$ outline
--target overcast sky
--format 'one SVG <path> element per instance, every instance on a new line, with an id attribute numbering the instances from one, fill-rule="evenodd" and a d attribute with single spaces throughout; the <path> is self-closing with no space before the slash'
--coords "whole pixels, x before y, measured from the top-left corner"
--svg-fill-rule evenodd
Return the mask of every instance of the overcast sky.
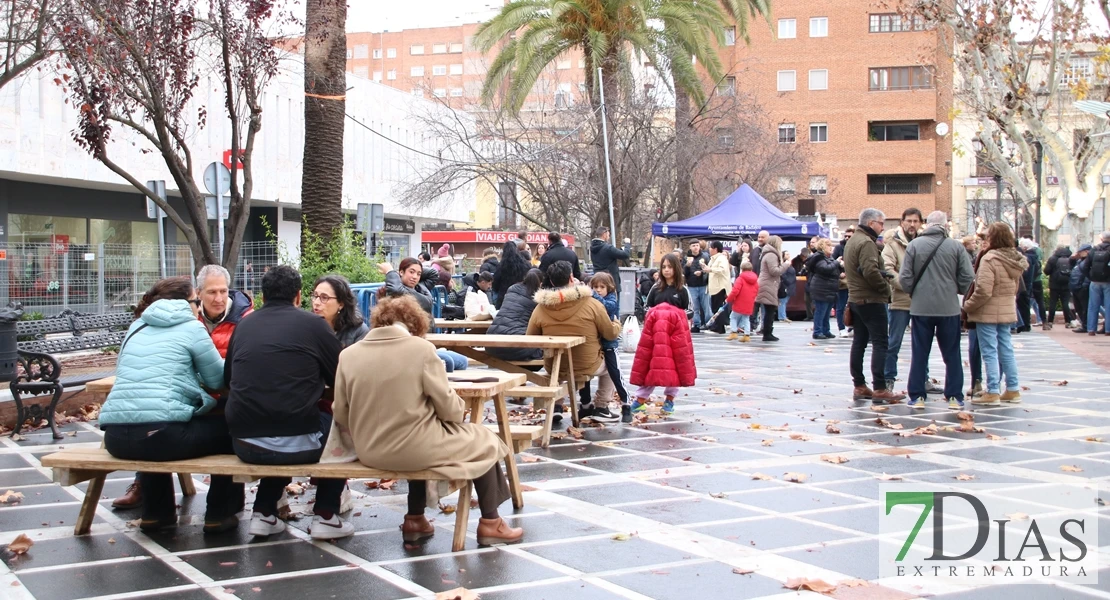
<path id="1" fill-rule="evenodd" d="M 483 21 L 496 12 L 504 3 L 500 0 L 349 0 L 347 28 L 349 32 L 379 31 L 386 30 L 395 31 L 423 27 L 444 26 Z"/>

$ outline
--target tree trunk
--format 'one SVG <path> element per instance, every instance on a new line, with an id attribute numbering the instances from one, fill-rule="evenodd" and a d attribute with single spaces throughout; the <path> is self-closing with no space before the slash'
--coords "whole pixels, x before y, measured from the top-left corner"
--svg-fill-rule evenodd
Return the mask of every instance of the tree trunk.
<path id="1" fill-rule="evenodd" d="M 599 117 L 606 119 L 606 128 L 598 130 L 604 131 L 604 140 L 599 136 L 598 160 L 602 194 L 602 209 L 605 225 L 611 228 L 612 239 L 619 239 L 619 233 L 616 229 L 621 221 L 621 211 L 623 196 L 617 169 L 612 159 L 613 153 L 616 152 L 615 133 L 614 108 L 619 100 L 619 89 L 617 73 L 612 69 L 602 66 L 602 84 L 605 95 L 605 110 L 597 113 Z M 610 199 L 608 192 L 610 187 L 606 185 L 607 167 L 611 178 L 612 200 L 614 218 L 611 224 L 608 218 L 608 210 Z M 609 161 L 606 160 L 605 144 L 609 145 Z"/>
<path id="2" fill-rule="evenodd" d="M 345 0 L 306 0 L 305 70 L 305 134 L 301 201 L 303 214 L 302 249 L 310 231 L 326 243 L 342 222 L 343 146 L 346 80 L 345 76 L 346 56 L 345 30 L 347 7 Z"/>
<path id="3" fill-rule="evenodd" d="M 678 220 L 684 220 L 693 217 L 696 213 L 693 200 L 692 185 L 693 178 L 692 165 L 687 164 L 693 132 L 691 121 L 691 113 L 690 98 L 687 91 L 676 85 L 674 90 L 675 94 L 675 142 L 676 170 L 676 185 L 675 194 Z"/>

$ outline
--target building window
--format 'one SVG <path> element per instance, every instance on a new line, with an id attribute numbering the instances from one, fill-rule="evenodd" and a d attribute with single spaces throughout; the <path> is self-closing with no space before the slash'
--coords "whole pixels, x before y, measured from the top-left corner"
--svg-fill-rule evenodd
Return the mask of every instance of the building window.
<path id="1" fill-rule="evenodd" d="M 354 75 L 359 76 L 357 77 L 367 78 L 369 74 L 368 67 L 369 66 L 361 65 L 359 66 L 355 66 L 353 71 Z"/>
<path id="2" fill-rule="evenodd" d="M 463 64 L 453 64 L 449 66 L 449 71 L 450 75 L 462 75 L 463 71 Z"/>
<path id="3" fill-rule="evenodd" d="M 368 59 L 368 45 L 364 44 L 359 44 L 354 47 L 354 59 Z"/>
<path id="4" fill-rule="evenodd" d="M 436 65 L 432 67 L 432 76 L 441 76 L 447 74 L 447 69 L 446 65 Z"/>
<path id="5" fill-rule="evenodd" d="M 868 175 L 868 193 L 885 195 L 898 194 L 917 194 L 930 193 L 930 187 L 931 175 Z"/>
<path id="6" fill-rule="evenodd" d="M 424 77 L 424 66 L 414 66 L 410 68 L 410 76 L 415 77 Z"/>
<path id="7" fill-rule="evenodd" d="M 435 88 L 433 91 L 433 95 L 438 98 L 446 97 L 447 93 L 445 88 Z"/>
<path id="8" fill-rule="evenodd" d="M 809 177 L 809 193 L 812 195 L 827 195 L 827 175 L 815 175 Z"/>
<path id="9" fill-rule="evenodd" d="M 778 39 L 789 39 L 796 38 L 796 19 L 778 19 Z"/>
<path id="10" fill-rule="evenodd" d="M 923 66 L 915 66 L 913 67 L 893 67 L 873 68 L 869 69 L 869 91 L 887 91 L 921 89 L 933 88 L 931 74 L 928 68 Z"/>
<path id="11" fill-rule="evenodd" d="M 411 89 L 411 95 L 412 95 L 419 98 L 423 98 L 424 96 L 424 92 L 423 88 L 416 87 Z"/>
<path id="12" fill-rule="evenodd" d="M 346 51 L 346 59 L 350 60 L 351 59 L 353 58 L 353 54 L 352 49 L 348 48 Z"/>
<path id="13" fill-rule="evenodd" d="M 387 71 L 387 80 L 396 80 L 397 76 L 397 74 L 396 69 L 391 69 Z"/>
<path id="14" fill-rule="evenodd" d="M 556 109 L 567 109 L 571 104 L 571 97 L 569 91 L 557 90 L 554 94 L 554 103 Z"/>
<path id="15" fill-rule="evenodd" d="M 811 123 L 810 128 L 810 143 L 823 143 L 828 141 L 827 134 L 827 123 Z"/>
<path id="16" fill-rule="evenodd" d="M 449 53 L 463 53 L 463 43 L 451 43 L 449 49 Z"/>
<path id="17" fill-rule="evenodd" d="M 811 38 L 826 37 L 828 36 L 828 17 L 812 17 L 809 22 L 810 26 L 809 35 Z"/>
<path id="18" fill-rule="evenodd" d="M 381 82 L 383 74 L 382 71 L 374 71 L 373 74 L 373 81 L 377 82 Z"/>
<path id="19" fill-rule="evenodd" d="M 583 58 L 579 58 L 578 63 L 578 68 L 582 69 L 585 68 L 585 59 Z"/>
<path id="20" fill-rule="evenodd" d="M 578 87 L 579 91 L 581 92 L 585 92 L 587 91 L 587 87 L 585 82 L 583 81 L 584 82 L 579 82 Z"/>
<path id="21" fill-rule="evenodd" d="M 736 27 L 728 27 L 724 29 L 725 39 L 725 46 L 734 46 L 736 43 Z"/>
<path id="22" fill-rule="evenodd" d="M 786 70 L 777 72 L 777 91 L 795 91 L 796 87 L 796 71 L 792 70 Z"/>
<path id="23" fill-rule="evenodd" d="M 1090 80 L 1093 74 L 1092 59 L 1087 57 L 1074 57 L 1070 59 L 1068 68 L 1062 74 L 1061 82 L 1066 85 L 1072 85 L 1084 80 Z"/>
<path id="24" fill-rule="evenodd" d="M 718 86 L 717 91 L 719 96 L 735 96 L 736 90 L 736 78 L 732 76 L 728 76 L 723 79 Z"/>
<path id="25" fill-rule="evenodd" d="M 733 149 L 735 138 L 732 130 L 727 128 L 718 128 L 716 131 L 718 149 L 722 151 L 730 151 Z"/>
<path id="26" fill-rule="evenodd" d="M 376 48 L 372 50 L 373 58 L 374 59 L 381 59 L 382 57 L 382 49 L 380 48 Z"/>
<path id="27" fill-rule="evenodd" d="M 780 124 L 778 127 L 778 143 L 786 143 L 791 144 L 796 142 L 796 128 L 794 124 Z"/>
<path id="28" fill-rule="evenodd" d="M 395 58 L 397 53 L 395 48 L 387 48 L 386 53 L 386 58 Z"/>
<path id="29" fill-rule="evenodd" d="M 825 69 L 809 70 L 809 90 L 828 90 L 828 70 Z"/>
<path id="30" fill-rule="evenodd" d="M 795 193 L 794 181 L 792 177 L 786 176 L 780 176 L 777 180 L 777 191 L 782 194 L 791 195 Z"/>
<path id="31" fill-rule="evenodd" d="M 869 141 L 911 141 L 920 139 L 920 128 L 918 123 L 869 123 Z"/>
<path id="32" fill-rule="evenodd" d="M 924 20 L 922 16 L 918 15 L 908 16 L 904 17 L 897 14 L 871 14 L 869 31 L 872 33 L 885 33 L 889 32 L 894 33 L 901 32 L 920 31 L 924 30 Z"/>
<path id="33" fill-rule="evenodd" d="M 500 181 L 498 185 L 498 197 L 499 201 L 498 220 L 498 224 L 502 227 L 513 229 L 517 228 L 518 215 L 515 211 L 518 205 L 517 201 L 516 186 L 513 182 Z"/>
<path id="34" fill-rule="evenodd" d="M 450 91 L 450 96 L 453 97 L 462 97 L 463 95 L 463 89 L 461 88 L 451 88 Z"/>
<path id="35" fill-rule="evenodd" d="M 432 54 L 442 54 L 447 53 L 447 44 L 433 44 Z"/>

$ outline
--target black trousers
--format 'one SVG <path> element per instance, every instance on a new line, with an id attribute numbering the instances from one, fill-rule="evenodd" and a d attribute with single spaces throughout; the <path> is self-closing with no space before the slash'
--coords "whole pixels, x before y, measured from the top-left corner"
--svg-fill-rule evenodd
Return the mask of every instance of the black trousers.
<path id="1" fill-rule="evenodd" d="M 1058 289 L 1050 287 L 1050 292 L 1047 304 L 1047 323 L 1052 323 L 1055 318 L 1057 302 L 1061 304 L 1066 324 L 1073 320 L 1073 314 L 1069 305 L 1070 295 L 1070 291 L 1066 288 L 1062 289 Z"/>
<path id="2" fill-rule="evenodd" d="M 1087 315 L 1089 295 L 1089 287 L 1085 287 L 1078 290 L 1072 291 L 1073 301 L 1075 308 L 1077 318 L 1079 319 L 1084 329 L 1086 329 Z"/>
<path id="3" fill-rule="evenodd" d="M 499 517 L 498 506 L 508 498 L 508 484 L 502 472 L 500 460 L 484 474 L 474 479 L 473 483 L 482 517 L 486 519 L 495 519 Z M 427 502 L 427 491 L 426 482 L 422 480 L 409 480 L 408 485 L 408 515 L 423 515 Z"/>
<path id="4" fill-rule="evenodd" d="M 887 305 L 882 303 L 855 304 L 849 303 L 848 308 L 852 313 L 854 333 L 850 356 L 850 370 L 854 385 L 858 387 L 866 385 L 866 379 L 863 369 L 863 358 L 868 345 L 872 344 L 871 371 L 874 390 L 886 389 L 885 374 L 884 374 L 889 332 L 888 331 Z"/>
<path id="5" fill-rule="evenodd" d="M 711 311 L 715 317 L 724 304 L 728 293 L 725 289 L 715 294 L 710 296 L 711 306 Z M 710 330 L 716 333 L 725 333 L 728 323 L 727 317 L 716 318 Z"/>
<path id="6" fill-rule="evenodd" d="M 168 461 L 184 460 L 219 454 L 233 454 L 232 445 L 226 421 L 222 415 L 211 416 L 203 415 L 186 422 L 157 423 L 105 426 L 105 447 L 112 456 L 125 460 Z M 139 473 L 138 478 L 144 494 L 143 519 L 165 519 L 177 513 L 172 475 L 163 473 Z M 206 521 L 221 520 L 242 510 L 244 502 L 244 484 L 235 484 L 230 476 L 215 476 L 211 477 L 207 500 Z"/>
<path id="7" fill-rule="evenodd" d="M 1031 309 L 1030 296 L 1029 292 L 1018 293 L 1016 301 L 1017 305 L 1017 311 L 1020 323 L 1017 330 L 1026 332 L 1031 330 Z"/>
<path id="8" fill-rule="evenodd" d="M 777 318 L 778 310 L 778 305 L 773 306 L 765 304 L 762 305 L 763 321 L 763 338 L 767 339 L 773 335 L 773 324 Z"/>

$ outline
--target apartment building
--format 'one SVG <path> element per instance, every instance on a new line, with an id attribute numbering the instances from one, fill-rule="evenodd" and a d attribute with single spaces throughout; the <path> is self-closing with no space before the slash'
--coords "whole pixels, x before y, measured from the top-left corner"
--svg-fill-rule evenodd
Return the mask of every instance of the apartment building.
<path id="1" fill-rule="evenodd" d="M 780 176 L 777 186 L 787 209 L 815 210 L 835 217 L 842 229 L 866 207 L 879 207 L 894 221 L 906 207 L 918 207 L 924 212 L 951 209 L 951 179 L 952 141 L 950 115 L 952 103 L 952 75 L 950 63 L 934 31 L 928 30 L 921 20 L 895 15 L 883 0 L 776 0 L 770 28 L 760 22 L 752 25 L 750 47 L 729 31 L 721 60 L 730 71 L 717 93 L 752 93 L 771 117 L 780 144 L 809 144 L 810 172 L 802 176 Z"/>

